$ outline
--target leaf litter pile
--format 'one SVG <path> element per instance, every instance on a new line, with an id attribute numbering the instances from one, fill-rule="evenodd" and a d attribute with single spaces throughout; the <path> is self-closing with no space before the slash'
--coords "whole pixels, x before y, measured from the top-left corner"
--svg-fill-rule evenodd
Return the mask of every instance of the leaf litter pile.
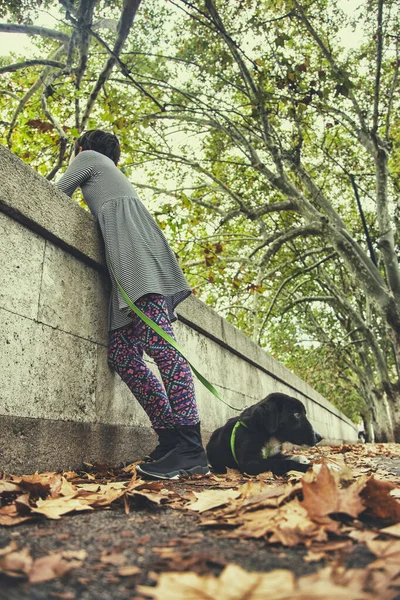
<path id="1" fill-rule="evenodd" d="M 359 444 L 310 449 L 305 453 L 314 464 L 306 474 L 293 471 L 280 478 L 267 472 L 253 478 L 231 470 L 225 475 L 198 476 L 174 482 L 145 481 L 136 476 L 135 464 L 119 469 L 88 465 L 85 471 L 26 475 L 22 476 L 2 474 L 0 481 L 0 527 L 15 533 L 0 550 L 0 590 L 5 581 L 9 589 L 38 589 L 46 582 L 56 580 L 65 586 L 77 574 L 90 570 L 88 551 L 81 548 L 62 548 L 34 558 L 17 533 L 19 524 L 37 525 L 46 521 L 59 522 L 78 512 L 111 511 L 129 521 L 140 522 L 144 506 L 151 508 L 153 521 L 166 510 L 195 521 L 195 533 L 185 540 L 176 538 L 164 545 L 152 545 L 153 562 L 144 574 L 140 565 L 140 547 L 128 555 L 112 543 L 98 558 L 96 569 L 113 568 L 107 583 L 129 581 L 125 595 L 111 594 L 107 597 L 152 598 L 165 600 L 202 599 L 234 600 L 327 599 L 372 599 L 379 593 L 380 600 L 400 599 L 400 444 Z M 293 549 L 302 548 L 306 575 L 295 575 L 290 560 L 282 560 L 283 568 L 256 571 L 195 551 L 198 543 L 220 539 L 233 546 L 256 539 L 270 552 L 283 557 Z M 369 557 L 368 563 L 361 568 L 345 566 L 361 545 Z M 52 592 L 49 597 L 71 599 L 77 597 L 73 591 Z M 144 528 L 140 543 L 144 548 L 150 541 Z M 85 576 L 77 580 L 85 584 Z"/>

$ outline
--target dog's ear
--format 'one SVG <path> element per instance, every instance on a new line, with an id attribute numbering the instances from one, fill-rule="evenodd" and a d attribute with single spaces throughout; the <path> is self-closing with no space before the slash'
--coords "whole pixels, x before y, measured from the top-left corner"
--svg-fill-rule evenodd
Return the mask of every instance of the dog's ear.
<path id="1" fill-rule="evenodd" d="M 273 400 L 266 399 L 253 406 L 248 408 L 241 414 L 240 419 L 250 429 L 260 430 L 272 436 L 279 428 L 279 408 Z"/>

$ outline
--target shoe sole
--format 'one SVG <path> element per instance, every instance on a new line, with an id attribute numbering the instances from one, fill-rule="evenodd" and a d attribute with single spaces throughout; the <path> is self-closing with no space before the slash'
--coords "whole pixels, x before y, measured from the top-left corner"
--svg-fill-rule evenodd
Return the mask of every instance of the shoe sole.
<path id="1" fill-rule="evenodd" d="M 136 466 L 136 470 L 141 474 L 152 479 L 176 480 L 183 476 L 195 475 L 199 474 L 202 475 L 206 475 L 212 473 L 208 467 L 203 467 L 197 466 L 190 469 L 180 470 L 162 474 L 160 473 L 150 473 L 143 470 L 140 466 Z"/>

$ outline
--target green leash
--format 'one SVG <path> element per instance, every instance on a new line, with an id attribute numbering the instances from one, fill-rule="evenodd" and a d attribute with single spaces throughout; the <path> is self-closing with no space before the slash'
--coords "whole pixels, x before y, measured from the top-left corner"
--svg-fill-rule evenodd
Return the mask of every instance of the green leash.
<path id="1" fill-rule="evenodd" d="M 247 426 L 244 422 L 239 420 L 240 421 L 237 421 L 233 428 L 231 435 L 230 442 L 231 451 L 236 464 L 238 464 L 238 462 L 235 450 L 235 446 L 236 432 L 239 426 L 243 425 L 241 426 L 247 427 Z"/>
<path id="2" fill-rule="evenodd" d="M 241 426 L 243 426 L 247 428 L 247 426 L 244 422 L 239 420 L 240 421 L 237 421 L 233 428 L 230 439 L 230 446 L 233 457 L 237 465 L 238 463 L 239 465 L 237 458 L 235 450 L 235 445 L 236 435 L 237 429 Z M 264 447 L 263 452 L 263 458 L 268 458 L 272 450 L 272 447 Z"/>
<path id="3" fill-rule="evenodd" d="M 207 389 L 224 404 L 233 410 L 241 412 L 244 408 L 236 408 L 225 402 L 222 397 L 214 386 L 197 370 L 186 356 L 174 339 L 149 318 L 131 301 L 116 277 L 111 265 L 109 265 L 111 271 L 123 298 L 131 309 L 136 315 L 174 348 L 175 348 L 188 363 L 196 376 Z"/>

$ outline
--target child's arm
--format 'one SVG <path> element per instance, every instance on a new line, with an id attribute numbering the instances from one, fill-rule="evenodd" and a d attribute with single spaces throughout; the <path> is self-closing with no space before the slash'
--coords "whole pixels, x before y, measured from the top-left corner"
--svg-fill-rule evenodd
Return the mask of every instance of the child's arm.
<path id="1" fill-rule="evenodd" d="M 58 188 L 66 194 L 71 197 L 77 187 L 81 187 L 83 183 L 91 177 L 93 173 L 92 158 L 87 151 L 84 151 L 79 154 L 76 157 L 70 164 L 66 171 L 57 183 L 55 183 L 56 187 Z"/>

